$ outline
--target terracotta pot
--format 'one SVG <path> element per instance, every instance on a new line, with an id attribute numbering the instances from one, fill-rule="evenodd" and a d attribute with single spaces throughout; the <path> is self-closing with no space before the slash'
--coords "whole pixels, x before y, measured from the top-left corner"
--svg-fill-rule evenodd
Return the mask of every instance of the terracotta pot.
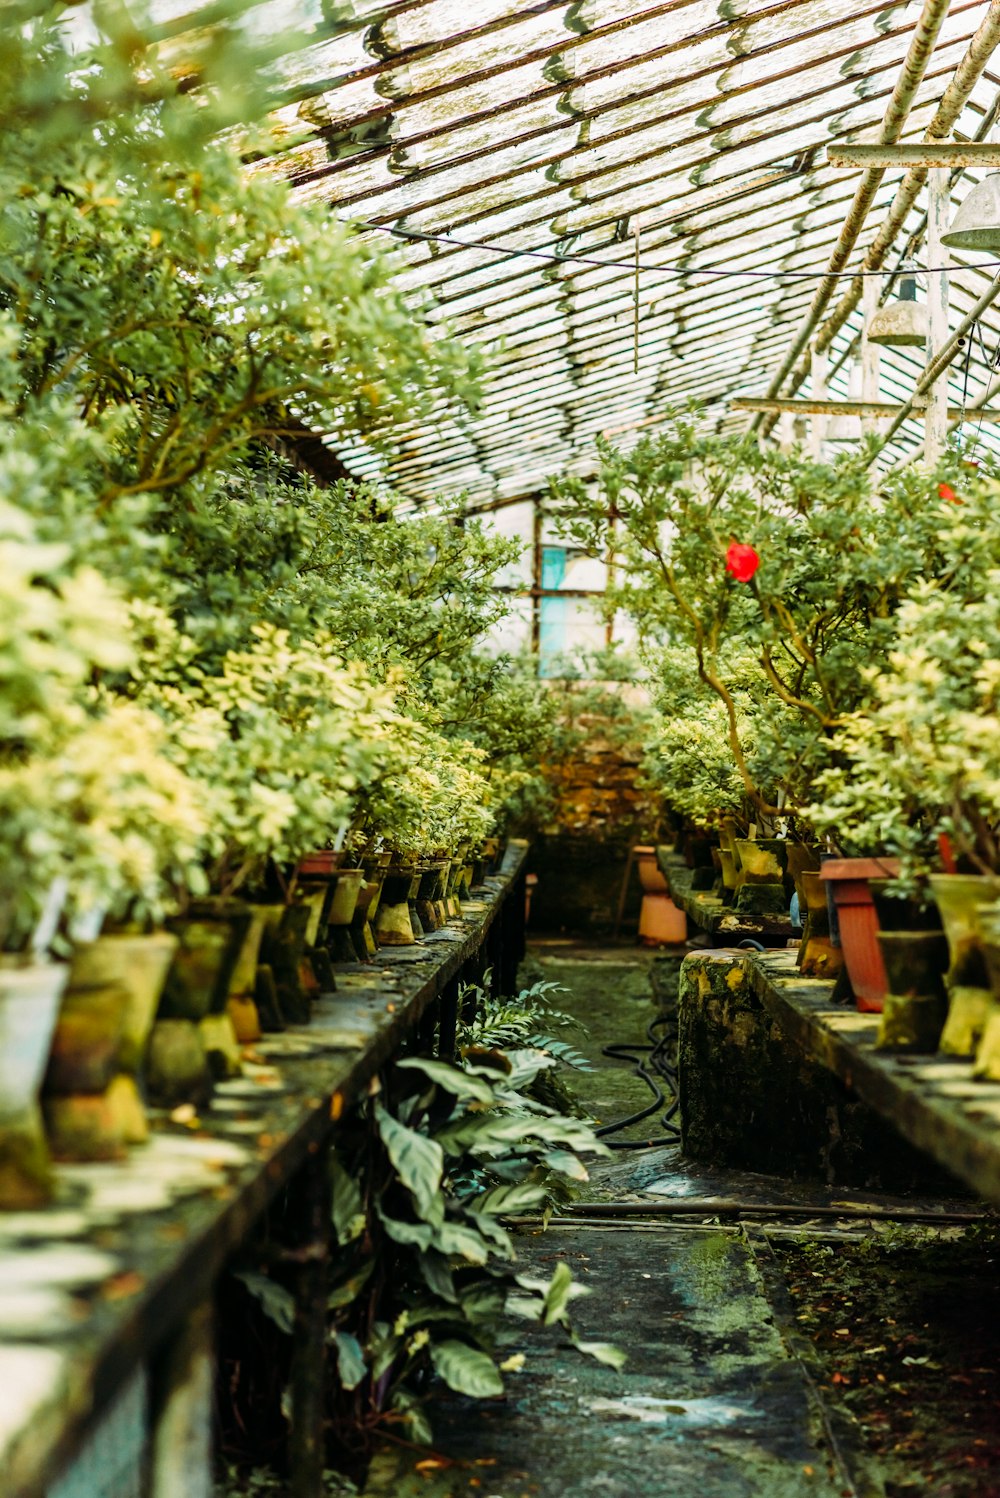
<path id="1" fill-rule="evenodd" d="M 658 865 L 654 847 L 646 845 L 636 845 L 632 850 L 637 872 L 642 889 L 647 893 L 669 893 L 668 884 Z"/>
<path id="2" fill-rule="evenodd" d="M 647 946 L 674 945 L 683 944 L 687 938 L 687 921 L 685 913 L 678 909 L 668 894 L 661 892 L 646 892 L 642 899 L 638 932 L 640 942 Z"/>
<path id="3" fill-rule="evenodd" d="M 113 982 L 84 986 L 70 982 L 64 991 L 53 1037 L 42 1095 L 98 1094 L 105 1091 L 114 1077 L 124 1034 L 130 996 L 124 984 Z"/>
<path id="4" fill-rule="evenodd" d="M 39 1105 L 39 1093 L 62 995 L 70 973 L 67 965 L 42 963 L 17 965 L 0 960 L 0 1210 L 27 1210 L 41 1207 L 50 1198 L 52 1187 L 51 1162 Z"/>
<path id="5" fill-rule="evenodd" d="M 900 872 L 898 860 L 870 858 L 825 860 L 818 873 L 833 891 L 839 928 L 840 944 L 858 1010 L 862 1012 L 881 1012 L 888 986 L 884 963 L 877 939 L 878 923 L 873 897 L 868 885 L 868 879 L 892 877 Z"/>
<path id="6" fill-rule="evenodd" d="M 300 860 L 297 869 L 297 878 L 321 877 L 327 877 L 339 870 L 345 857 L 345 850 L 313 850 Z"/>
<path id="7" fill-rule="evenodd" d="M 252 916 L 251 906 L 240 901 L 219 899 L 194 902 L 185 915 L 167 920 L 168 928 L 178 937 L 178 946 L 168 972 L 157 1017 L 199 1020 L 210 1012 L 221 1013 L 225 1006 L 233 970 L 237 963 Z"/>

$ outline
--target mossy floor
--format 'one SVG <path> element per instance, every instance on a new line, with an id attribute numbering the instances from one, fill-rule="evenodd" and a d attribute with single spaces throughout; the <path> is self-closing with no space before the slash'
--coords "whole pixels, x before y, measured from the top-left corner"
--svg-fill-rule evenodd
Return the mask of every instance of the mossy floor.
<path id="1" fill-rule="evenodd" d="M 509 1377 L 506 1401 L 481 1406 L 442 1393 L 431 1407 L 437 1446 L 432 1454 L 385 1448 L 372 1463 L 366 1498 L 646 1498 L 849 1498 L 926 1494 L 935 1498 L 998 1498 L 1000 1489 L 1000 1348 L 993 1355 L 1000 1298 L 1000 1249 L 986 1233 L 954 1239 L 890 1227 L 874 1236 L 867 1222 L 737 1228 L 708 1218 L 702 1222 L 560 1227 L 522 1233 L 524 1268 L 546 1274 L 563 1258 L 592 1293 L 574 1304 L 574 1321 L 583 1337 L 616 1341 L 629 1355 L 621 1373 L 582 1358 L 559 1337 L 541 1332 L 522 1341 L 525 1369 Z M 604 1123 L 646 1105 L 651 1093 L 625 1066 L 600 1058 L 602 1046 L 622 1039 L 642 1042 L 670 965 L 636 948 L 598 949 L 557 941 L 535 944 L 525 966 L 526 981 L 542 976 L 567 988 L 552 1000 L 584 1019 L 591 1037 L 577 1041 L 597 1070 L 574 1076 L 574 1092 Z M 675 1146 L 619 1154 L 592 1170 L 591 1201 L 739 1196 L 744 1201 L 820 1204 L 832 1198 L 825 1187 L 686 1166 Z M 655 1117 L 617 1137 L 649 1138 Z M 836 1200 L 867 1200 L 841 1190 Z"/>

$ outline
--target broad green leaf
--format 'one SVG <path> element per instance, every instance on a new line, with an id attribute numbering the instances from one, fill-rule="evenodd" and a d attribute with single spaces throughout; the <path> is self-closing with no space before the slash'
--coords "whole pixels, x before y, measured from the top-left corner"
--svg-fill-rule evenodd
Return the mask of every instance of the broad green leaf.
<path id="1" fill-rule="evenodd" d="M 588 1182 L 590 1178 L 585 1166 L 575 1153 L 565 1150 L 553 1150 L 545 1153 L 542 1157 L 543 1163 L 552 1170 L 575 1181 L 582 1183 Z"/>
<path id="2" fill-rule="evenodd" d="M 448 1255 L 459 1256 L 469 1263 L 480 1266 L 485 1265 L 490 1257 L 490 1246 L 479 1233 L 472 1228 L 454 1222 L 446 1221 L 438 1230 L 435 1241 L 435 1247 Z"/>
<path id="3" fill-rule="evenodd" d="M 423 1135 L 405 1127 L 387 1111 L 381 1103 L 375 1102 L 375 1113 L 380 1134 L 390 1159 L 402 1182 L 412 1193 L 421 1210 L 429 1210 L 441 1187 L 444 1158 L 439 1144 Z"/>
<path id="4" fill-rule="evenodd" d="M 336 1346 L 339 1379 L 344 1389 L 352 1390 L 358 1387 L 367 1375 L 367 1368 L 362 1347 L 354 1335 L 336 1329 L 333 1333 L 333 1340 Z"/>
<path id="5" fill-rule="evenodd" d="M 529 1180 L 525 1180 L 514 1184 L 496 1186 L 484 1193 L 474 1201 L 477 1214 L 492 1215 L 507 1215 L 530 1210 L 545 1201 L 548 1193 L 545 1186 Z"/>
<path id="6" fill-rule="evenodd" d="M 554 1270 L 550 1284 L 544 1298 L 542 1318 L 544 1324 L 550 1325 L 564 1319 L 571 1295 L 573 1282 L 571 1270 L 567 1264 L 560 1262 Z"/>
<path id="7" fill-rule="evenodd" d="M 415 1069 L 421 1071 L 431 1080 L 462 1101 L 478 1101 L 490 1105 L 494 1100 L 494 1090 L 486 1080 L 441 1061 L 415 1057 L 411 1057 L 397 1062 L 398 1069 Z"/>
<path id="8" fill-rule="evenodd" d="M 487 1398 L 502 1395 L 504 1391 L 503 1381 L 497 1368 L 488 1355 L 459 1341 L 450 1340 L 431 1346 L 431 1360 L 436 1371 L 453 1391 L 475 1398 Z"/>
<path id="9" fill-rule="evenodd" d="M 458 1298 L 451 1269 L 445 1256 L 432 1249 L 419 1256 L 419 1268 L 427 1287 L 437 1296 L 449 1303 L 454 1304 Z"/>
<path id="10" fill-rule="evenodd" d="M 330 1291 L 327 1300 L 327 1306 L 329 1310 L 337 1310 L 353 1303 L 360 1295 L 371 1276 L 375 1267 L 374 1261 L 369 1261 L 363 1265 L 359 1271 L 341 1284 Z"/>
<path id="11" fill-rule="evenodd" d="M 356 1240 L 364 1232 L 365 1222 L 363 1199 L 360 1183 L 347 1172 L 335 1154 L 331 1154 L 329 1164 L 332 1192 L 332 1202 L 331 1215 L 337 1241 L 342 1246 Z"/>
<path id="12" fill-rule="evenodd" d="M 598 1362 L 618 1370 L 622 1368 L 627 1361 L 627 1355 L 625 1351 L 611 1343 L 580 1340 L 575 1335 L 572 1339 L 575 1347 L 582 1353 L 593 1358 Z"/>
<path id="13" fill-rule="evenodd" d="M 428 1223 L 409 1223 L 390 1218 L 380 1210 L 379 1218 L 389 1237 L 399 1244 L 406 1246 L 416 1246 L 425 1251 L 438 1242 L 438 1231 Z"/>
<path id="14" fill-rule="evenodd" d="M 295 1301 L 291 1293 L 284 1287 L 265 1275 L 251 1272 L 239 1272 L 235 1276 L 258 1302 L 269 1319 L 283 1332 L 290 1335 L 294 1329 L 295 1313 Z"/>

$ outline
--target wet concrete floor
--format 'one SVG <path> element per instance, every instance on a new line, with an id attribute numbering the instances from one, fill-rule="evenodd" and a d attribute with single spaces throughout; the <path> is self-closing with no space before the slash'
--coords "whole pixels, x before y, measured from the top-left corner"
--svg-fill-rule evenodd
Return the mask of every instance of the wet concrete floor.
<path id="1" fill-rule="evenodd" d="M 573 1303 L 573 1321 L 581 1337 L 616 1342 L 629 1356 L 619 1372 L 582 1357 L 559 1335 L 539 1331 L 516 1342 L 528 1354 L 523 1370 L 507 1377 L 508 1395 L 504 1402 L 480 1404 L 443 1394 L 428 1409 L 436 1433 L 434 1454 L 384 1449 L 372 1464 L 366 1498 L 473 1498 L 646 1498 L 849 1498 L 892 1498 L 898 1494 L 1000 1496 L 1000 1470 L 957 1485 L 923 1478 L 913 1462 L 881 1465 L 826 1397 L 771 1250 L 782 1237 L 821 1252 L 824 1241 L 871 1235 L 870 1223 L 817 1220 L 803 1229 L 780 1222 L 747 1229 L 708 1216 L 702 1221 L 602 1222 L 522 1229 L 519 1251 L 526 1271 L 547 1275 L 563 1259 L 591 1293 Z M 601 1123 L 623 1116 L 648 1102 L 651 1094 L 626 1066 L 600 1059 L 602 1046 L 623 1039 L 641 1042 L 654 1015 L 653 984 L 660 989 L 671 965 L 635 948 L 596 949 L 555 942 L 534 944 L 524 972 L 566 985 L 550 1001 L 580 1016 L 590 1029 L 590 1039 L 573 1039 L 598 1069 L 573 1075 L 574 1093 Z M 826 1204 L 851 1200 L 852 1193 L 689 1167 L 668 1143 L 654 1150 L 623 1152 L 594 1166 L 586 1199 L 595 1202 L 738 1196 L 744 1201 Z M 617 1137 L 647 1138 L 657 1130 L 655 1117 Z"/>

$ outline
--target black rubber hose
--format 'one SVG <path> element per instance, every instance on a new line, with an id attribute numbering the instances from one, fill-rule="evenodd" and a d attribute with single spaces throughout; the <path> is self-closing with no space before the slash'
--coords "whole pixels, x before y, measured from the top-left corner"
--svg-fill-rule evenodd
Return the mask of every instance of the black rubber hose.
<path id="1" fill-rule="evenodd" d="M 653 1033 L 660 1025 L 670 1025 L 670 1016 L 661 1015 L 654 1018 L 647 1027 L 648 1044 L 619 1042 L 602 1048 L 602 1054 L 613 1060 L 633 1062 L 635 1074 L 647 1084 L 653 1093 L 653 1100 L 648 1106 L 612 1123 L 600 1127 L 594 1132 L 613 1150 L 658 1148 L 679 1138 L 680 1129 L 670 1121 L 677 1113 L 676 1070 L 666 1058 L 668 1047 L 677 1038 L 670 1030 L 656 1041 Z M 672 1094 L 669 1105 L 661 1117 L 661 1127 L 665 1137 L 658 1139 L 619 1141 L 609 1140 L 608 1137 L 640 1122 L 659 1110 L 667 1099 L 659 1080 L 666 1082 Z M 648 1062 L 641 1059 L 648 1052 Z M 651 1074 L 650 1065 L 658 1075 Z"/>

